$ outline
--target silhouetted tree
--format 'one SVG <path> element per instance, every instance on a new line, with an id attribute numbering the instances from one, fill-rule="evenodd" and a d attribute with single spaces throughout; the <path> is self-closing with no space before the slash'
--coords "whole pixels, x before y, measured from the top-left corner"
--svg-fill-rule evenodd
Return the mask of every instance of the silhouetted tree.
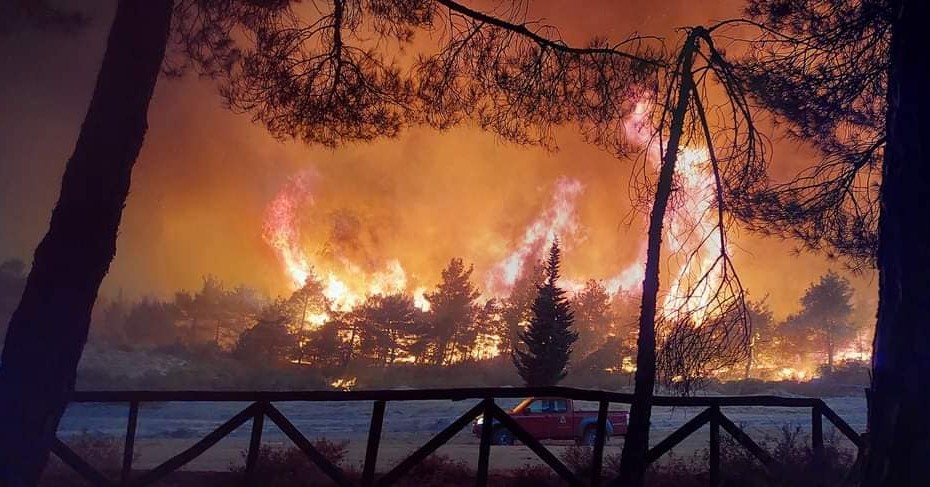
<path id="1" fill-rule="evenodd" d="M 514 365 L 528 387 L 555 385 L 567 375 L 569 361 L 574 344 L 578 337 L 577 333 L 573 330 L 573 315 L 570 303 L 563 290 L 557 286 L 560 269 L 560 250 L 556 239 L 550 248 L 545 269 L 545 280 L 538 288 L 538 293 L 532 307 L 533 315 L 526 330 L 519 335 L 522 343 L 512 351 Z"/>
<path id="2" fill-rule="evenodd" d="M 603 285 L 594 280 L 590 280 L 585 283 L 585 287 L 571 299 L 571 308 L 574 314 L 574 328 L 579 338 L 575 344 L 574 351 L 576 358 L 580 359 L 593 352 L 603 344 L 607 338 L 610 330 L 612 320 L 610 302 L 610 297 Z"/>
<path id="3" fill-rule="evenodd" d="M 621 354 L 621 363 L 624 356 L 636 357 L 636 344 L 638 336 L 638 323 L 639 311 L 642 299 L 639 294 L 630 292 L 621 289 L 612 299 L 611 304 L 612 313 L 614 317 L 610 334 L 618 338 L 620 345 L 619 350 Z"/>
<path id="4" fill-rule="evenodd" d="M 405 353 L 418 323 L 418 310 L 414 305 L 411 297 L 401 294 L 370 296 L 352 312 L 361 323 L 360 347 L 362 353 L 384 365 L 389 365 L 393 363 Z"/>
<path id="5" fill-rule="evenodd" d="M 311 269 L 302 287 L 295 291 L 282 305 L 282 311 L 287 319 L 287 324 L 292 332 L 298 336 L 299 349 L 296 355 L 299 364 L 303 359 L 302 347 L 309 341 L 309 336 L 314 329 L 328 319 L 331 303 L 324 293 L 324 285 Z"/>
<path id="6" fill-rule="evenodd" d="M 218 335 L 220 324 L 224 318 L 227 311 L 224 306 L 226 291 L 222 282 L 214 275 L 203 276 L 201 289 L 193 295 L 188 312 L 190 324 L 188 341 L 193 344 L 199 341 L 207 341 L 208 334 L 201 332 L 205 325 L 213 325 L 212 330 L 207 328 L 210 337 L 215 339 Z"/>
<path id="7" fill-rule="evenodd" d="M 36 249 L 24 293 L 8 327 L 0 368 L 0 416 L 6 419 L 0 431 L 0 483 L 13 486 L 36 484 L 45 462 L 61 416 L 74 388 L 77 366 L 87 337 L 93 305 L 101 282 L 115 253 L 117 231 L 129 189 L 131 171 L 139 152 L 147 126 L 146 117 L 148 106 L 165 52 L 172 7 L 172 0 L 121 0 L 118 5 L 92 99 L 72 156 L 65 168 L 60 194 L 52 214 L 48 231 Z"/>
<path id="8" fill-rule="evenodd" d="M 710 372 L 734 366 L 747 358 L 750 332 L 744 291 L 728 250 L 726 228 L 732 221 L 728 214 L 739 200 L 736 196 L 755 191 L 766 180 L 764 152 L 752 118 L 752 111 L 735 69 L 716 46 L 713 35 L 724 23 L 709 28 L 697 27 L 688 29 L 676 59 L 668 68 L 653 118 L 659 131 L 653 133 L 651 146 L 660 157 L 658 174 L 645 199 L 651 202 L 647 233 L 646 257 L 637 335 L 635 383 L 628 427 L 621 456 L 619 483 L 634 487 L 643 485 L 648 447 L 652 399 L 657 378 L 684 393 L 690 392 L 694 383 L 701 383 Z M 694 249 L 684 251 L 687 282 L 674 297 L 680 306 L 658 313 L 659 275 L 664 224 L 667 213 L 675 208 L 672 198 L 676 185 L 678 158 L 686 145 L 706 148 L 708 168 L 713 178 L 713 201 L 702 202 L 712 208 L 715 223 L 700 236 Z M 723 115 L 717 118 L 712 132 L 703 98 L 712 79 L 725 94 Z M 715 242 L 713 263 L 696 271 L 689 268 L 708 242 Z M 700 293 L 706 294 L 696 309 L 692 304 Z"/>
<path id="9" fill-rule="evenodd" d="M 442 278 L 435 291 L 426 295 L 426 299 L 430 303 L 429 320 L 429 327 L 424 337 L 433 343 L 433 363 L 440 365 L 462 360 L 468 357 L 477 336 L 475 324 L 477 309 L 476 301 L 480 294 L 473 286 L 470 280 L 473 270 L 472 265 L 466 268 L 461 258 L 453 258 L 442 272 Z"/>
<path id="10" fill-rule="evenodd" d="M 512 350 L 519 339 L 519 334 L 529 322 L 532 316 L 532 305 L 536 297 L 538 286 L 544 281 L 544 268 L 539 262 L 533 261 L 524 266 L 524 271 L 517 279 L 511 289 L 510 295 L 502 302 L 502 319 L 506 329 L 501 334 L 501 350 Z"/>
<path id="11" fill-rule="evenodd" d="M 192 295 L 183 291 L 175 294 L 175 304 L 181 313 L 180 319 L 186 323 L 187 331 L 185 341 L 189 344 L 211 341 L 217 346 L 229 346 L 234 344 L 233 338 L 253 323 L 263 304 L 263 300 L 254 290 L 241 286 L 228 291 L 221 281 L 213 275 L 203 277 L 201 289 Z"/>
<path id="12" fill-rule="evenodd" d="M 747 305 L 749 315 L 749 319 L 752 325 L 752 333 L 750 341 L 749 356 L 747 361 L 744 375 L 744 379 L 749 379 L 753 368 L 760 357 L 765 357 L 769 356 L 778 343 L 777 333 L 773 314 L 765 299 L 757 302 L 749 302 Z"/>
<path id="13" fill-rule="evenodd" d="M 892 20 L 895 2 L 862 0 L 829 0 L 768 2 L 751 0 L 746 3 L 750 20 L 760 23 L 761 34 L 739 66 L 743 77 L 757 99 L 786 123 L 787 134 L 802 143 L 813 145 L 823 156 L 814 164 L 808 165 L 791 180 L 768 187 L 764 191 L 743 195 L 751 200 L 733 209 L 753 230 L 795 238 L 812 250 L 843 256 L 854 267 L 873 265 L 878 239 L 878 198 L 881 163 L 885 142 L 886 81 L 888 74 Z"/>
<path id="14" fill-rule="evenodd" d="M 879 308 L 873 347 L 868 429 L 870 443 L 863 484 L 871 487 L 922 485 L 930 475 L 930 419 L 921 405 L 929 386 L 930 338 L 925 318 L 930 315 L 930 274 L 926 271 L 930 249 L 930 231 L 918 222 L 925 221 L 925 196 L 930 190 L 930 164 L 925 146 L 930 134 L 925 115 L 930 111 L 930 56 L 923 46 L 930 4 L 921 0 L 838 0 L 759 2 L 749 2 L 749 14 L 765 28 L 747 68 L 758 100 L 781 116 L 795 134 L 820 149 L 822 156 L 818 163 L 787 184 L 756 198 L 748 216 L 778 233 L 801 237 L 811 248 L 834 250 L 857 264 L 876 263 L 879 271 Z"/>
<path id="15" fill-rule="evenodd" d="M 360 344 L 362 332 L 364 325 L 362 318 L 358 313 L 352 313 L 337 311 L 331 311 L 331 316 L 329 321 L 336 329 L 342 340 L 342 343 L 338 351 L 340 355 L 340 365 L 344 367 L 348 366 L 353 359 L 360 353 Z"/>
<path id="16" fill-rule="evenodd" d="M 501 301 L 495 298 L 490 298 L 479 308 L 475 320 L 475 325 L 479 340 L 472 355 L 477 360 L 487 359 L 507 349 L 503 348 L 503 337 L 510 332 L 504 318 L 505 308 Z"/>
<path id="17" fill-rule="evenodd" d="M 11 259 L 0 263 L 0 318 L 4 333 L 6 326 L 22 295 L 26 282 L 25 263 L 18 259 Z"/>
<path id="18" fill-rule="evenodd" d="M 290 359 L 295 347 L 295 337 L 289 332 L 283 319 L 262 318 L 257 321 L 255 325 L 241 333 L 232 354 L 240 360 L 253 365 L 268 366 L 283 363 Z"/>
<path id="19" fill-rule="evenodd" d="M 244 285 L 239 285 L 224 294 L 222 304 L 224 311 L 222 315 L 222 321 L 218 322 L 214 342 L 219 347 L 227 348 L 233 344 L 238 336 L 254 322 L 266 303 L 266 298 L 255 289 Z"/>
<path id="20" fill-rule="evenodd" d="M 802 319 L 806 322 L 817 351 L 826 353 L 828 367 L 832 370 L 834 363 L 834 357 L 838 348 L 849 343 L 856 336 L 856 328 L 851 319 L 852 309 L 851 300 L 852 290 L 848 281 L 832 271 L 820 278 L 819 282 L 811 285 L 805 292 L 801 299 L 802 309 L 801 313 Z"/>
<path id="21" fill-rule="evenodd" d="M 127 343 L 125 332 L 125 321 L 131 308 L 131 306 L 124 296 L 121 290 L 115 299 L 98 299 L 95 305 L 90 332 L 90 340 L 96 338 L 105 342 L 113 343 L 122 345 Z"/>
<path id="22" fill-rule="evenodd" d="M 800 312 L 790 314 L 782 321 L 777 325 L 778 333 L 778 341 L 775 349 L 779 355 L 785 357 L 788 362 L 797 364 L 804 363 L 806 355 L 813 349 L 810 345 L 811 338 L 810 328 Z"/>
<path id="23" fill-rule="evenodd" d="M 346 344 L 339 334 L 339 322 L 328 321 L 312 329 L 302 332 L 299 336 L 300 343 L 297 352 L 298 362 L 303 361 L 313 365 L 330 367 L 343 365 L 344 348 Z"/>
<path id="24" fill-rule="evenodd" d="M 133 305 L 126 316 L 124 322 L 124 335 L 130 343 L 158 345 L 166 345 L 174 343 L 178 340 L 179 334 L 176 327 L 176 323 L 180 317 L 179 309 L 172 303 L 167 303 L 154 299 L 146 298 Z"/>

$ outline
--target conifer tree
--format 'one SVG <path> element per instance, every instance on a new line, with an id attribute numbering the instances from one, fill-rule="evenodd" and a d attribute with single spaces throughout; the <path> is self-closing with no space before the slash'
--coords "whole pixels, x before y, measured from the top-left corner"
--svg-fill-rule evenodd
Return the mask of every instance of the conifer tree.
<path id="1" fill-rule="evenodd" d="M 437 365 L 447 364 L 468 357 L 475 343 L 477 332 L 475 321 L 478 309 L 476 301 L 480 295 L 471 282 L 472 266 L 466 267 L 462 258 L 453 258 L 442 272 L 442 279 L 434 292 L 428 294 L 426 298 L 430 304 L 429 326 L 425 338 L 433 342 L 432 361 Z"/>
<path id="2" fill-rule="evenodd" d="M 545 271 L 545 281 L 537 287 L 538 291 L 532 307 L 533 314 L 527 329 L 518 335 L 523 347 L 513 349 L 512 357 L 514 364 L 527 386 L 554 386 L 567 375 L 567 368 L 573 345 L 579 335 L 573 330 L 573 312 L 563 289 L 556 286 L 559 277 L 560 255 L 558 240 L 555 240 L 550 249 Z"/>

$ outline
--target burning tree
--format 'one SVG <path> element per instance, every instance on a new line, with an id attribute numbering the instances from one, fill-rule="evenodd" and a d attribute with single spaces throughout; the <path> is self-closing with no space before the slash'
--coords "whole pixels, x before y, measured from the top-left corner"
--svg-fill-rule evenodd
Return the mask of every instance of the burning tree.
<path id="1" fill-rule="evenodd" d="M 419 319 L 411 298 L 400 294 L 370 296 L 357 312 L 365 325 L 360 341 L 361 352 L 382 365 L 390 365 L 407 352 L 406 346 L 410 344 L 415 334 Z"/>
<path id="2" fill-rule="evenodd" d="M 545 268 L 545 281 L 537 287 L 537 295 L 532 306 L 532 317 L 525 331 L 518 333 L 522 343 L 514 347 L 512 354 L 514 364 L 527 386 L 534 387 L 555 385 L 567 375 L 569 358 L 578 335 L 573 329 L 574 318 L 570 304 L 564 290 L 556 285 L 560 274 L 560 250 L 556 239 L 551 246 Z"/>
<path id="3" fill-rule="evenodd" d="M 294 336 L 289 332 L 284 318 L 260 318 L 254 325 L 243 332 L 238 339 L 233 352 L 234 356 L 247 363 L 260 366 L 267 366 L 282 362 L 293 356 L 295 351 L 295 343 Z"/>
<path id="4" fill-rule="evenodd" d="M 524 272 L 516 279 L 508 297 L 501 303 L 503 328 L 500 334 L 501 340 L 501 346 L 503 350 L 511 350 L 518 339 L 518 334 L 529 321 L 531 317 L 532 307 L 538 285 L 543 281 L 544 269 L 538 262 L 534 262 L 524 270 Z"/>
<path id="5" fill-rule="evenodd" d="M 439 365 L 461 360 L 468 357 L 477 337 L 476 319 L 478 310 L 475 302 L 480 295 L 470 281 L 473 270 L 472 265 L 466 268 L 462 258 L 453 258 L 442 272 L 442 279 L 433 293 L 429 293 L 426 298 L 430 306 L 428 327 L 421 339 L 428 340 L 428 344 L 422 348 L 430 354 L 432 363 Z"/>
<path id="6" fill-rule="evenodd" d="M 571 307 L 574 313 L 574 326 L 578 336 L 575 350 L 589 353 L 600 347 L 606 339 L 604 331 L 610 329 L 614 317 L 611 312 L 611 297 L 602 284 L 594 280 L 588 280 L 584 288 L 573 296 L 571 302 Z"/>
<path id="7" fill-rule="evenodd" d="M 291 294 L 289 298 L 280 304 L 279 308 L 291 332 L 298 336 L 298 342 L 296 354 L 299 364 L 305 357 L 304 348 L 310 344 L 311 334 L 328 321 L 331 310 L 331 302 L 324 294 L 324 288 L 322 283 L 315 273 L 310 272 L 305 279 L 303 285 Z M 305 352 L 310 352 L 309 348 Z"/>

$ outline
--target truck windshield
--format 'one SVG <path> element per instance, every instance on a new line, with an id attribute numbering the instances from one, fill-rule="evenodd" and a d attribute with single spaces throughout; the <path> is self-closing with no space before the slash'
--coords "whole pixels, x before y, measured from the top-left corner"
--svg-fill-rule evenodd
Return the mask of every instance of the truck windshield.
<path id="1" fill-rule="evenodd" d="M 512 409 L 511 412 L 515 413 L 519 413 L 524 411 L 527 407 L 529 403 L 530 403 L 535 399 L 531 398 L 527 398 L 523 400 Z"/>
<path id="2" fill-rule="evenodd" d="M 519 413 L 564 413 L 568 411 L 567 400 L 561 399 L 550 399 L 528 398 L 513 408 L 512 412 Z"/>

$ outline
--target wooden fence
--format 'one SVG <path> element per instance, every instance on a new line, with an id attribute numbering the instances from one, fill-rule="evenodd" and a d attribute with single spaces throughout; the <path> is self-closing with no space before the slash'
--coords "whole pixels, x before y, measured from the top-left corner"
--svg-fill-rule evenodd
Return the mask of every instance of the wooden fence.
<path id="1" fill-rule="evenodd" d="M 611 404 L 630 404 L 633 394 L 559 387 L 529 388 L 469 388 L 416 390 L 236 392 L 227 391 L 87 391 L 74 393 L 73 403 L 127 403 L 129 408 L 120 476 L 117 481 L 109 478 L 89 464 L 63 442 L 56 439 L 52 452 L 90 483 L 97 486 L 146 486 L 163 479 L 197 457 L 245 423 L 251 421 L 251 435 L 246 456 L 245 481 L 247 485 L 262 485 L 261 479 L 255 476 L 265 419 L 271 420 L 323 472 L 339 486 L 390 486 L 480 416 L 496 420 L 552 468 L 570 486 L 600 486 L 608 411 Z M 726 416 L 720 408 L 738 406 L 805 408 L 811 411 L 811 442 L 815 461 L 822 461 L 824 456 L 823 417 L 829 421 L 860 450 L 864 446 L 862 437 L 820 399 L 767 396 L 729 396 L 683 397 L 656 396 L 653 402 L 655 406 L 705 408 L 701 412 L 649 450 L 646 461 L 651 464 L 706 424 L 710 426 L 709 450 L 709 484 L 714 487 L 720 483 L 720 431 L 721 427 L 771 471 L 777 470 L 778 462 Z M 495 403 L 495 399 L 531 397 L 559 397 L 599 403 L 590 479 L 584 482 Z M 134 445 L 140 404 L 144 402 L 245 402 L 249 405 L 192 446 L 150 470 L 133 472 Z M 372 401 L 373 406 L 365 457 L 360 481 L 353 480 L 314 447 L 306 437 L 274 404 L 285 402 L 331 402 L 336 401 Z M 480 399 L 480 401 L 389 471 L 379 476 L 375 470 L 378 456 L 385 409 L 388 402 Z M 487 486 L 492 428 L 482 428 L 480 439 L 476 485 Z"/>

